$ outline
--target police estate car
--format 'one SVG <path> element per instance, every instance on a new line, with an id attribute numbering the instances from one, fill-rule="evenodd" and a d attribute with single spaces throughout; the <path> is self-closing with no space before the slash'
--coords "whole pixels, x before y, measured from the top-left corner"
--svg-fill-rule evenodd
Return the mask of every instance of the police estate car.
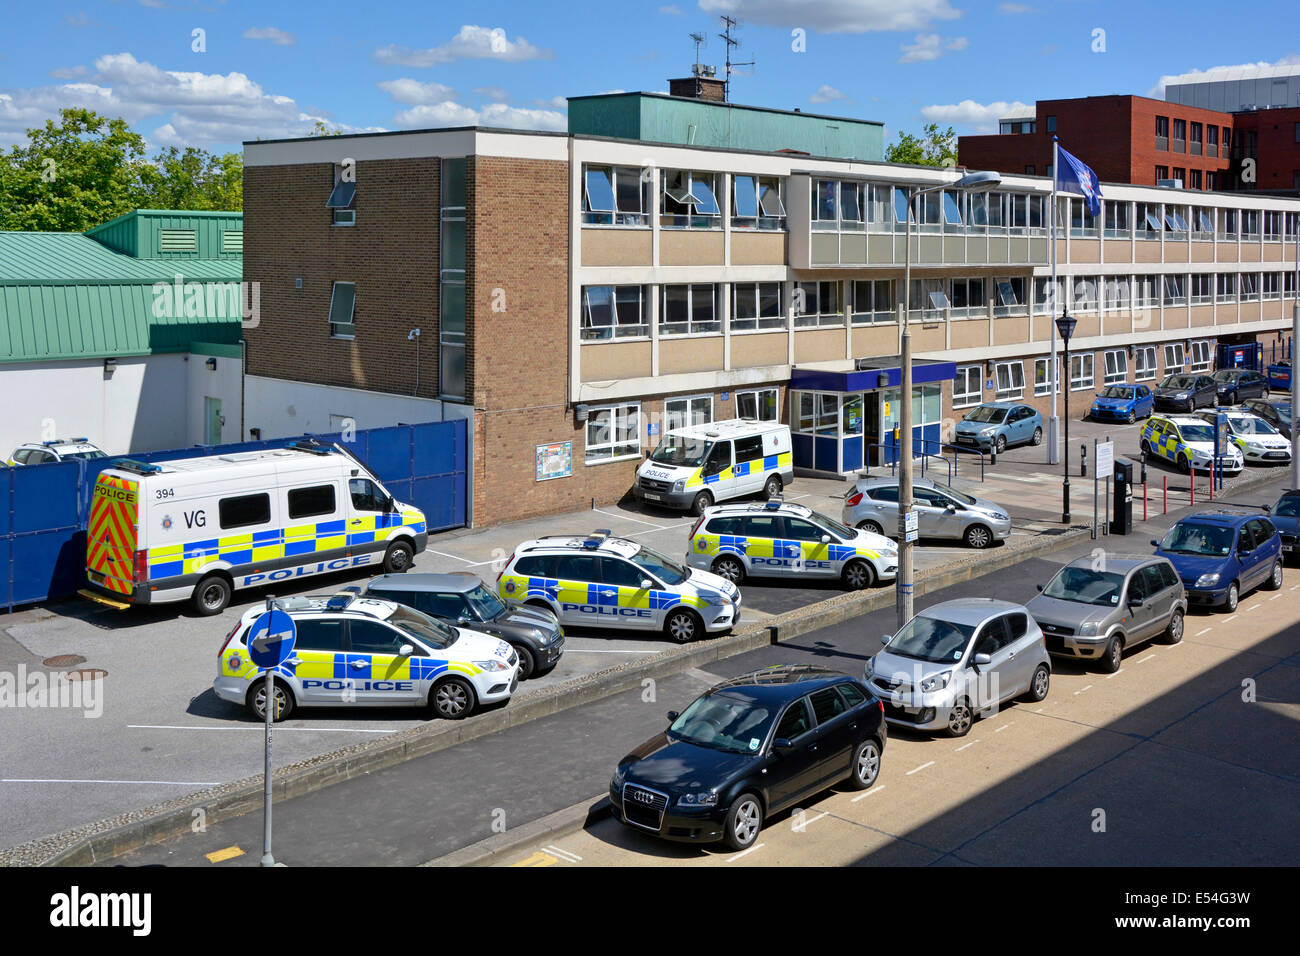
<path id="1" fill-rule="evenodd" d="M 1152 415 L 1141 432 L 1140 449 L 1148 456 L 1162 458 L 1177 466 L 1179 470 L 1188 473 L 1194 469 L 1209 470 L 1214 456 L 1214 426 L 1202 419 L 1191 415 L 1165 417 Z M 1239 472 L 1243 466 L 1242 451 L 1231 441 L 1229 447 L 1221 452 L 1223 471 L 1230 473 Z"/>
<path id="2" fill-rule="evenodd" d="M 676 642 L 685 643 L 707 634 L 727 632 L 739 621 L 741 598 L 737 585 L 710 572 L 690 569 L 632 539 L 613 537 L 606 528 L 587 536 L 553 535 L 520 544 L 496 581 L 501 598 L 552 610 L 562 624 L 663 631 Z"/>
<path id="3" fill-rule="evenodd" d="M 801 505 L 788 503 L 776 498 L 762 504 L 720 506 L 708 509 L 692 531 L 687 562 L 692 567 L 709 570 L 738 584 L 747 575 L 840 577 L 848 588 L 856 590 L 896 577 L 898 560 L 897 545 L 887 537 L 868 531 L 859 531 Z"/>
<path id="4" fill-rule="evenodd" d="M 358 596 L 356 586 L 332 596 L 287 597 L 276 602 L 295 622 L 296 639 L 292 656 L 276 669 L 274 720 L 283 720 L 298 706 L 430 706 L 438 716 L 450 719 L 464 718 L 481 705 L 509 698 L 518 685 L 518 657 L 507 642 L 470 630 L 443 624 L 418 611 L 390 601 Z M 214 691 L 223 700 L 246 705 L 259 720 L 265 720 L 265 671 L 251 662 L 245 639 L 251 627 L 265 609 L 257 605 L 244 613 L 220 650 Z"/>
<path id="5" fill-rule="evenodd" d="M 69 440 L 56 439 L 37 443 L 27 443 L 17 446 L 6 463 L 12 466 L 21 466 L 80 459 L 98 459 L 108 457 L 104 451 L 83 437 Z"/>

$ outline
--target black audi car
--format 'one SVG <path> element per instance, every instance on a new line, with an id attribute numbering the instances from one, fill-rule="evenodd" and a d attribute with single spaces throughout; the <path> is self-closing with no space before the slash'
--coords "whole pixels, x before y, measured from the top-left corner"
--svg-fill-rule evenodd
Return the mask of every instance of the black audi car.
<path id="1" fill-rule="evenodd" d="M 610 798 L 619 819 L 627 825 L 671 840 L 700 843 L 722 840 L 736 850 L 752 846 L 767 818 L 845 779 L 858 790 L 870 787 L 878 777 L 886 736 L 882 702 L 863 684 L 846 674 L 811 665 L 780 665 L 727 680 L 711 688 L 680 713 L 668 712 L 669 727 L 620 760 L 610 784 Z"/>
<path id="2" fill-rule="evenodd" d="M 435 573 L 408 573 L 383 575 L 371 580 L 366 587 L 366 594 L 410 606 L 446 623 L 497 637 L 510 643 L 519 655 L 521 680 L 548 672 L 556 666 L 563 652 L 564 640 L 563 629 L 553 614 L 546 610 L 505 602 L 483 585 L 477 576 L 469 572 Z"/>
<path id="3" fill-rule="evenodd" d="M 1247 399 L 1258 398 L 1267 400 L 1270 393 L 1268 380 L 1263 373 L 1254 370 L 1233 368 L 1219 370 L 1212 375 L 1217 391 L 1217 404 L 1222 405 L 1235 405 Z"/>
<path id="4" fill-rule="evenodd" d="M 1204 374 L 1187 374 L 1177 373 L 1166 376 L 1153 391 L 1154 399 L 1154 406 L 1157 411 L 1183 411 L 1191 413 L 1200 407 L 1215 407 L 1218 394 L 1216 384 L 1211 376 Z"/>

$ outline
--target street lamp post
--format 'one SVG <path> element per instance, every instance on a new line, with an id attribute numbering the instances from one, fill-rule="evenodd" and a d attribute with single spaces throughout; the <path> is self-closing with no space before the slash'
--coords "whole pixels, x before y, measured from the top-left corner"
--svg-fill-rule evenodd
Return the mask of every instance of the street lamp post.
<path id="1" fill-rule="evenodd" d="M 898 500 L 899 504 L 899 565 L 896 580 L 896 604 L 898 627 L 903 627 L 913 616 L 913 561 L 912 542 L 907 539 L 907 519 L 913 508 L 913 477 L 914 457 L 912 427 L 912 366 L 910 334 L 908 325 L 911 309 L 910 286 L 912 218 L 913 204 L 918 196 L 941 190 L 950 189 L 971 193 L 983 192 L 997 187 L 1002 179 L 997 172 L 986 171 L 966 174 L 954 182 L 907 190 L 907 211 L 905 223 L 905 252 L 904 305 L 899 317 L 900 351 L 899 476 Z"/>
<path id="2" fill-rule="evenodd" d="M 1064 408 L 1063 494 L 1063 523 L 1069 525 L 1071 521 L 1070 508 L 1069 447 L 1068 429 L 1070 416 L 1068 405 L 1069 387 L 1063 389 L 1065 397 Z M 1067 377 L 1067 384 L 1071 375 L 1069 343 L 1077 322 L 1076 318 L 1064 311 L 1054 322 L 1064 344 L 1064 373 Z M 1050 373 L 1056 375 L 1059 384 L 1060 372 L 1053 368 Z"/>

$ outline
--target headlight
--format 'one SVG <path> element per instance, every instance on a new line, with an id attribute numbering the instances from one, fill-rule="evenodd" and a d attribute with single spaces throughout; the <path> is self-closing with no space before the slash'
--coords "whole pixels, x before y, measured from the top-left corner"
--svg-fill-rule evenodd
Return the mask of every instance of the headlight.
<path id="1" fill-rule="evenodd" d="M 536 628 L 531 631 L 532 638 L 540 644 L 544 646 L 550 643 L 553 639 L 553 635 Z"/>
<path id="2" fill-rule="evenodd" d="M 616 769 L 611 780 L 611 789 L 617 790 L 621 790 L 626 780 L 626 769 L 621 767 Z"/>
<path id="3" fill-rule="evenodd" d="M 1220 579 L 1220 573 L 1208 573 L 1200 576 L 1196 582 L 1196 587 L 1210 587 L 1216 585 Z"/>
<path id="4" fill-rule="evenodd" d="M 951 671 L 947 671 L 930 677 L 925 679 L 920 682 L 920 687 L 921 691 L 927 693 L 943 689 L 948 685 L 951 675 Z"/>
<path id="5" fill-rule="evenodd" d="M 494 659 L 485 661 L 473 661 L 474 665 L 488 672 L 500 672 L 509 670 L 510 666 L 503 661 Z"/>
<path id="6" fill-rule="evenodd" d="M 677 801 L 679 806 L 694 807 L 712 807 L 717 805 L 718 796 L 716 792 L 710 791 L 704 792 L 682 794 Z"/>
<path id="7" fill-rule="evenodd" d="M 672 488 L 673 492 L 678 493 L 684 491 L 686 479 L 681 479 L 674 482 Z"/>
<path id="8" fill-rule="evenodd" d="M 1094 622 L 1086 622 L 1078 630 L 1078 636 L 1096 636 L 1098 633 L 1098 623 Z"/>
<path id="9" fill-rule="evenodd" d="M 869 680 L 874 676 L 874 658 L 869 658 L 864 667 L 864 679 Z"/>
<path id="10" fill-rule="evenodd" d="M 996 428 L 986 428 L 980 431 L 980 436 L 989 436 L 995 433 Z"/>

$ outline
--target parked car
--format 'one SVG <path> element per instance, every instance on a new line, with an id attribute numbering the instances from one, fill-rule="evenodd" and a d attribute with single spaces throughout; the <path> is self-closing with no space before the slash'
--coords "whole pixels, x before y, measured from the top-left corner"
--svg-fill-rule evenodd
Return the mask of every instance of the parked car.
<path id="1" fill-rule="evenodd" d="M 1212 376 L 1179 373 L 1169 375 L 1159 383 L 1154 392 L 1154 402 L 1156 411 L 1184 411 L 1190 413 L 1201 407 L 1214 407 L 1217 402 L 1217 388 Z"/>
<path id="2" fill-rule="evenodd" d="M 1149 457 L 1161 458 L 1173 464 L 1186 475 L 1194 469 L 1209 470 L 1214 461 L 1215 443 L 1213 427 L 1202 418 L 1188 415 L 1166 417 L 1153 415 L 1142 429 L 1139 449 Z M 1241 449 L 1235 446 L 1220 451 L 1222 471 L 1235 474 L 1243 468 L 1244 458 Z"/>
<path id="3" fill-rule="evenodd" d="M 1117 421 L 1133 423 L 1138 419 L 1148 417 L 1154 409 L 1154 397 L 1149 386 L 1132 383 L 1124 383 L 1106 386 L 1099 392 L 1090 409 L 1090 416 L 1096 421 Z"/>
<path id="4" fill-rule="evenodd" d="M 1157 556 L 1169 558 L 1184 584 L 1189 604 L 1219 606 L 1231 612 L 1236 610 L 1240 596 L 1261 585 L 1270 590 L 1280 590 L 1283 578 L 1281 540 L 1275 527 L 1266 517 L 1248 513 L 1223 511 L 1199 513 L 1180 519 L 1161 541 L 1152 540 Z"/>
<path id="5" fill-rule="evenodd" d="M 887 734 L 881 702 L 851 676 L 812 665 L 779 665 L 718 683 L 680 712 L 668 712 L 669 727 L 619 760 L 608 791 L 616 815 L 624 824 L 671 840 L 694 843 L 723 840 L 735 850 L 753 846 L 767 818 L 847 778 L 853 788 L 868 789 L 878 778 Z"/>
<path id="6" fill-rule="evenodd" d="M 917 614 L 893 636 L 885 635 L 883 648 L 868 661 L 864 673 L 871 691 L 884 699 L 886 720 L 921 730 L 943 730 L 953 737 L 965 736 L 977 717 L 1022 694 L 1036 702 L 1048 697 L 1051 667 L 1042 631 L 1024 606 L 990 598 L 965 598 L 939 603 Z"/>
<path id="7" fill-rule="evenodd" d="M 106 453 L 100 448 L 83 437 L 69 440 L 58 439 L 35 443 L 24 443 L 14 450 L 7 462 L 10 466 L 23 466 L 62 461 L 83 459 L 90 460 L 106 458 Z"/>
<path id="8" fill-rule="evenodd" d="M 1027 444 L 1040 445 L 1043 437 L 1043 421 L 1041 416 L 1033 407 L 1013 402 L 991 402 L 982 404 L 968 412 L 956 426 L 954 434 L 954 443 L 962 445 L 973 445 L 987 450 L 994 448 L 1000 453 L 1010 445 Z"/>
<path id="9" fill-rule="evenodd" d="M 1270 423 L 1282 434 L 1289 437 L 1291 433 L 1292 423 L 1292 409 L 1290 401 L 1251 399 L 1242 403 L 1243 410 L 1256 414 Z"/>
<path id="10" fill-rule="evenodd" d="M 1268 380 L 1263 373 L 1253 370 L 1252 369 L 1222 369 L 1214 373 L 1212 377 L 1216 385 L 1218 405 L 1235 405 L 1246 399 L 1253 398 L 1268 399 L 1270 391 Z"/>
<path id="11" fill-rule="evenodd" d="M 920 537 L 960 539 L 973 548 L 982 549 L 997 541 L 1005 540 L 1011 534 L 1011 518 L 1003 507 L 989 501 L 976 498 L 951 488 L 942 487 L 927 479 L 913 479 L 914 504 Z M 842 514 L 842 523 L 863 530 L 892 537 L 898 535 L 898 479 L 880 477 L 859 480 L 847 495 Z"/>
<path id="12" fill-rule="evenodd" d="M 508 642 L 519 656 L 519 680 L 549 672 L 556 666 L 563 652 L 564 640 L 563 630 L 554 614 L 548 610 L 504 601 L 486 587 L 476 575 L 468 572 L 454 572 L 445 574 L 413 573 L 383 575 L 370 580 L 364 594 L 407 605 L 445 623 L 469 628 Z"/>
<path id="13" fill-rule="evenodd" d="M 1187 603 L 1184 588 L 1172 563 L 1162 558 L 1107 554 L 1101 567 L 1093 556 L 1081 557 L 1064 566 L 1026 606 L 1044 633 L 1048 653 L 1076 659 L 1097 660 L 1105 672 L 1119 671 L 1124 650 L 1158 637 L 1173 645 L 1182 640 Z"/>
<path id="14" fill-rule="evenodd" d="M 1300 490 L 1285 491 L 1272 506 L 1265 506 L 1265 510 L 1269 513 L 1269 519 L 1279 533 L 1283 560 L 1289 555 L 1300 551 Z"/>
<path id="15" fill-rule="evenodd" d="M 1218 414 L 1225 415 L 1233 440 L 1242 452 L 1246 463 L 1264 464 L 1269 463 L 1288 463 L 1291 458 L 1291 445 L 1289 439 L 1285 438 L 1263 418 L 1251 412 L 1241 410 L 1220 408 L 1200 411 L 1196 414 L 1215 428 Z"/>

